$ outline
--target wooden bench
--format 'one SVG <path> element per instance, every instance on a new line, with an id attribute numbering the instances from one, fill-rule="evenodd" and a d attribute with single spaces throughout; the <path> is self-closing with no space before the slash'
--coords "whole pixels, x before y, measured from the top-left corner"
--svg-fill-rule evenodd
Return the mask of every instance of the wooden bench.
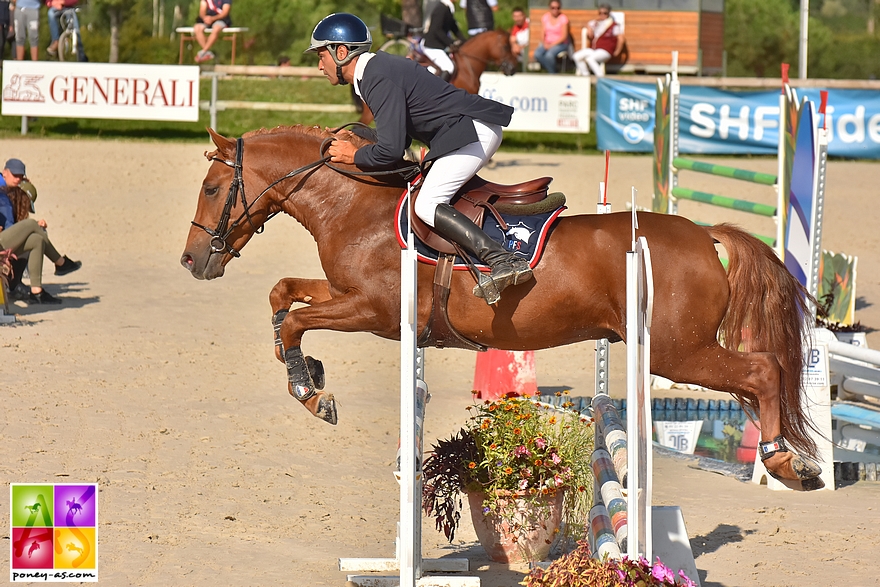
<path id="1" fill-rule="evenodd" d="M 217 39 L 231 42 L 231 65 L 235 64 L 237 41 L 238 34 L 246 32 L 250 29 L 246 27 L 225 27 L 222 31 L 221 36 Z M 195 40 L 194 33 L 194 27 L 190 26 L 188 27 L 180 27 L 176 28 L 176 33 L 180 34 L 179 59 L 179 64 L 184 64 L 184 44 Z M 206 27 L 205 32 L 206 36 L 210 34 L 212 29 Z"/>
<path id="2" fill-rule="evenodd" d="M 679 72 L 694 74 L 710 71 L 721 71 L 723 44 L 723 13 L 667 10 L 626 10 L 612 13 L 623 17 L 626 42 L 623 55 L 606 63 L 608 73 L 625 72 L 661 73 L 670 71 L 672 50 L 679 51 Z M 583 30 L 589 21 L 597 18 L 595 9 L 562 9 L 568 17 L 576 51 L 582 48 L 586 36 Z M 530 56 L 542 40 L 541 18 L 546 11 L 546 6 L 530 8 L 531 33 L 530 38 Z"/>

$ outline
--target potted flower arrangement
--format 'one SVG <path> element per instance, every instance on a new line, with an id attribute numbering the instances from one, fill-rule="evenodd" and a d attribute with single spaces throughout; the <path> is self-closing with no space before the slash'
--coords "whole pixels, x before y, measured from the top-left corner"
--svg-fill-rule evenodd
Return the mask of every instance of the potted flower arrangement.
<path id="1" fill-rule="evenodd" d="M 590 459 L 593 447 L 592 421 L 571 410 L 558 410 L 524 397 L 513 397 L 469 406 L 471 414 L 466 426 L 447 440 L 438 442 L 425 461 L 423 468 L 423 510 L 435 518 L 436 526 L 451 542 L 459 525 L 463 494 L 467 496 L 475 529 L 482 545 L 492 559 L 501 562 L 537 561 L 545 559 L 561 529 L 563 536 L 580 537 L 584 535 L 592 498 L 592 474 Z"/>
<path id="2" fill-rule="evenodd" d="M 600 560 L 591 557 L 589 545 L 586 541 L 580 541 L 576 549 L 556 560 L 545 569 L 538 567 L 534 568 L 521 584 L 527 587 L 688 587 L 694 587 L 695 583 L 681 571 L 676 574 L 659 560 L 653 565 L 643 558 L 631 560 L 625 557 L 621 560 Z"/>

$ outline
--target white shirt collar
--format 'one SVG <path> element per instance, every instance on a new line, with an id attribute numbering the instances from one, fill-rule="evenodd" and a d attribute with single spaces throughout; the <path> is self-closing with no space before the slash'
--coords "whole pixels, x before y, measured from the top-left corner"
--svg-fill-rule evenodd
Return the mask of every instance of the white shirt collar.
<path id="1" fill-rule="evenodd" d="M 362 98 L 362 96 L 359 87 L 359 83 L 362 79 L 364 74 L 365 68 L 370 59 L 371 59 L 376 55 L 373 53 L 365 53 L 360 55 L 356 64 L 354 75 L 353 86 L 356 94 Z"/>

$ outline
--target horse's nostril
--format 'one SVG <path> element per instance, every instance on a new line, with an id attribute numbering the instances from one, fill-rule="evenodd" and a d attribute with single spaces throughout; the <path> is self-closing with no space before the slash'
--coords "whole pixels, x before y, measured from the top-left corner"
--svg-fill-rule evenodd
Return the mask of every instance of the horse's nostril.
<path id="1" fill-rule="evenodd" d="M 184 254 L 181 258 L 181 265 L 190 271 L 194 264 L 192 257 L 188 254 Z"/>

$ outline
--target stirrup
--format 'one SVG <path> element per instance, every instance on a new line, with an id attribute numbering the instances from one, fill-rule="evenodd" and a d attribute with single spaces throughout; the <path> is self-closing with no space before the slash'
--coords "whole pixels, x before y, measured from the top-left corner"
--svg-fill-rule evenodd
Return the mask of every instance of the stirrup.
<path id="1" fill-rule="evenodd" d="M 488 275 L 480 274 L 477 285 L 473 288 L 473 294 L 477 297 L 486 299 L 487 304 L 491 305 L 500 301 L 500 293 L 510 285 L 517 285 L 532 278 L 532 270 L 524 259 L 514 258 L 497 264 Z"/>

